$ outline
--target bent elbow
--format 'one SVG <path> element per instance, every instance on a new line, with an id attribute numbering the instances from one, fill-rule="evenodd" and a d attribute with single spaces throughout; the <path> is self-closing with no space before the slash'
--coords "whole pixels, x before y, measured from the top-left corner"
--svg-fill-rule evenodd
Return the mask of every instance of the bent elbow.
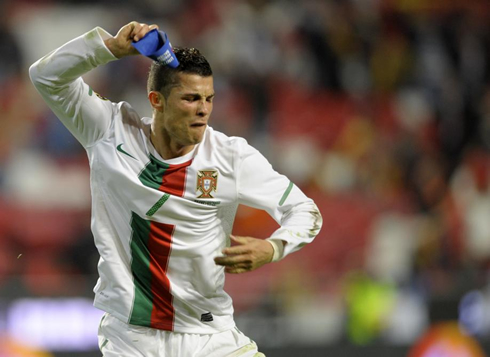
<path id="1" fill-rule="evenodd" d="M 309 212 L 313 218 L 312 226 L 309 232 L 310 236 L 314 237 L 319 234 L 320 231 L 322 227 L 323 221 L 323 219 L 321 214 L 317 206 L 315 204 L 313 209 Z"/>
<path id="2" fill-rule="evenodd" d="M 53 87 L 55 80 L 54 82 L 55 76 L 54 78 L 47 66 L 50 56 L 48 55 L 38 60 L 32 64 L 29 68 L 29 76 L 31 81 L 35 87 L 39 90 L 46 87 Z"/>
<path id="3" fill-rule="evenodd" d="M 31 82 L 35 85 L 38 81 L 38 63 L 39 61 L 34 62 L 29 68 L 29 75 Z"/>
<path id="4" fill-rule="evenodd" d="M 40 60 L 38 60 L 29 67 L 29 77 L 33 85 L 39 90 L 43 88 L 44 87 L 46 87 L 47 81 L 44 79 L 39 67 L 40 67 Z"/>

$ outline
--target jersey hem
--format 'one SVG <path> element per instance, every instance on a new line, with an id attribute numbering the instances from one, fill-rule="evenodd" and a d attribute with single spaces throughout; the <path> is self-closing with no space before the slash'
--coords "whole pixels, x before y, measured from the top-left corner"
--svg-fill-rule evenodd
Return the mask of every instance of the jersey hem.
<path id="1" fill-rule="evenodd" d="M 231 329 L 235 327 L 236 325 L 235 321 L 233 320 L 228 324 L 223 325 L 222 327 L 218 328 L 209 327 L 204 329 L 200 328 L 176 325 L 174 320 L 173 330 L 162 328 L 154 327 L 150 327 L 141 325 L 129 324 L 128 321 L 128 317 L 116 311 L 101 303 L 95 301 L 93 305 L 96 308 L 110 314 L 124 323 L 131 325 L 140 326 L 144 327 L 158 330 L 169 331 L 177 333 L 202 334 L 209 334 L 220 333 Z"/>

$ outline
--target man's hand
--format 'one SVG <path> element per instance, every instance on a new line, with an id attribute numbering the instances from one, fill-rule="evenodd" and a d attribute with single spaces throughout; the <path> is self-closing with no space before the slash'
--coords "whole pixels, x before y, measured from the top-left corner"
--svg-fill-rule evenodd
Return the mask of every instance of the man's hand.
<path id="1" fill-rule="evenodd" d="M 225 266 L 225 272 L 237 274 L 254 270 L 272 261 L 274 250 L 271 244 L 265 240 L 248 237 L 241 237 L 229 236 L 237 245 L 223 249 L 224 256 L 214 258 L 216 264 L 219 265 Z"/>
<path id="2" fill-rule="evenodd" d="M 105 40 L 105 44 L 115 57 L 120 58 L 131 55 L 136 55 L 140 53 L 132 46 L 131 41 L 138 41 L 146 35 L 150 31 L 154 29 L 158 29 L 158 26 L 154 24 L 150 25 L 133 21 L 128 24 L 122 27 L 118 32 L 115 37 Z"/>

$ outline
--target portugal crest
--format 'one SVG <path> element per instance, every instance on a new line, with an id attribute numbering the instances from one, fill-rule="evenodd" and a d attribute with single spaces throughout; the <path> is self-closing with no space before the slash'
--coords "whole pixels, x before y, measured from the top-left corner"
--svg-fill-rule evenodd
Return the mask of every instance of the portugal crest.
<path id="1" fill-rule="evenodd" d="M 217 186 L 218 172 L 215 170 L 202 170 L 198 172 L 197 181 L 197 185 L 196 190 L 201 191 L 201 195 L 197 198 L 215 198 L 211 194 L 212 191 L 216 192 Z"/>

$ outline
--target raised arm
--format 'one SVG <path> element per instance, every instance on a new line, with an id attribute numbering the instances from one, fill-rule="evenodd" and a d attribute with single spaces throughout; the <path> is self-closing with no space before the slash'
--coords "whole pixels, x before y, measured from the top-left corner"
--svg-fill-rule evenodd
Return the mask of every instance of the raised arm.
<path id="1" fill-rule="evenodd" d="M 30 77 L 34 85 L 50 108 L 84 147 L 88 147 L 101 139 L 109 126 L 112 119 L 113 104 L 96 94 L 83 80 L 80 76 L 99 66 L 122 57 L 139 53 L 131 45 L 132 40 L 139 40 L 149 31 L 157 26 L 132 22 L 122 27 L 114 38 L 102 28 L 98 27 L 70 41 L 42 58 L 33 64 L 29 70 Z"/>

